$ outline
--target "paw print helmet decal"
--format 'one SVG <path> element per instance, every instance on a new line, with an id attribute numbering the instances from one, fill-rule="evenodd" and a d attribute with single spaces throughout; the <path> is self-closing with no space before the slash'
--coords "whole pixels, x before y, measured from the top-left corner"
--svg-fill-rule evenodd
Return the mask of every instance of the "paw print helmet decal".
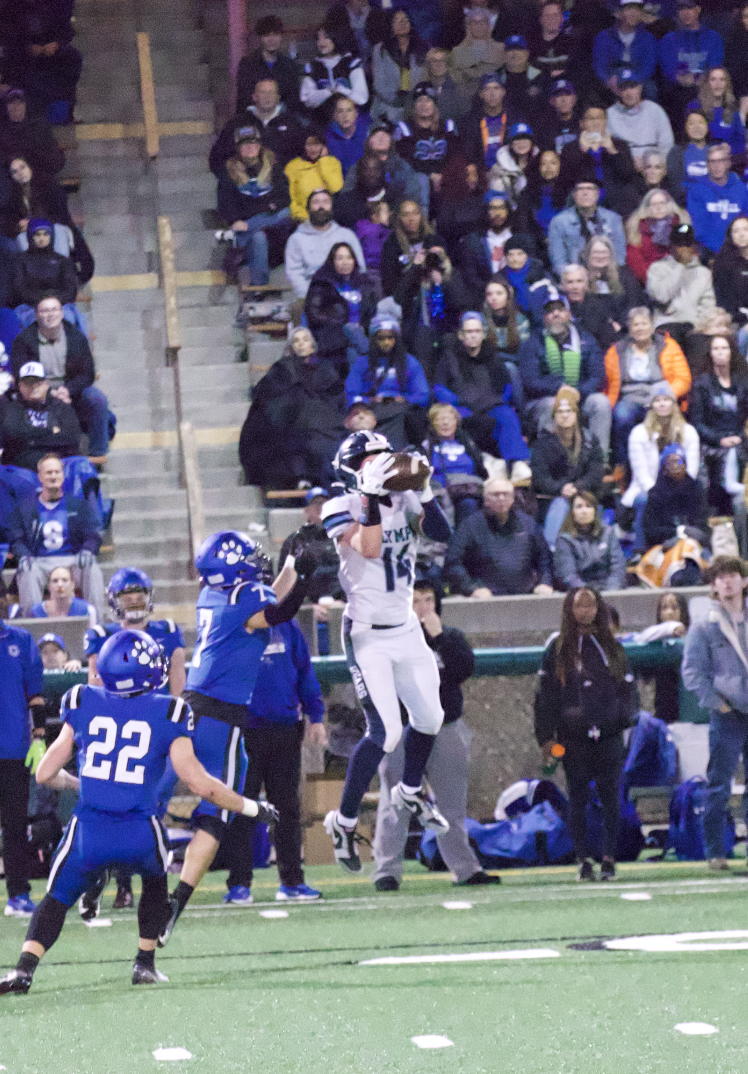
<path id="1" fill-rule="evenodd" d="M 245 533 L 230 530 L 217 532 L 206 539 L 201 546 L 195 558 L 195 566 L 203 582 L 215 588 L 222 589 L 232 588 L 237 582 L 263 580 L 265 558 L 259 545 Z"/>

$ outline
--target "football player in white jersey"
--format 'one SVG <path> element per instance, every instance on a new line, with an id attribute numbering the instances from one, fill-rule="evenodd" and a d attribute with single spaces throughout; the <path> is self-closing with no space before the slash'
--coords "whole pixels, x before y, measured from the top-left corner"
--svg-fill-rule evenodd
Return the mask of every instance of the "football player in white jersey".
<path id="1" fill-rule="evenodd" d="M 383 435 L 363 430 L 350 435 L 339 448 L 333 465 L 347 492 L 326 502 L 321 519 L 340 556 L 339 580 L 348 598 L 343 619 L 343 643 L 356 693 L 366 717 L 367 731 L 351 756 L 340 808 L 327 814 L 324 826 L 334 842 L 336 860 L 349 871 L 360 871 L 355 831 L 360 803 L 384 754 L 393 750 L 403 733 L 399 701 L 403 701 L 409 717 L 404 739 L 405 759 L 403 779 L 391 792 L 393 806 L 414 812 L 425 827 L 444 833 L 450 828 L 430 794 L 422 786 L 425 766 L 444 717 L 439 696 L 439 672 L 434 655 L 427 645 L 412 605 L 417 540 L 420 533 L 436 541 L 447 541 L 450 527 L 434 500 L 428 481 L 423 491 L 388 492 L 383 485 L 394 472 L 391 445 Z"/>

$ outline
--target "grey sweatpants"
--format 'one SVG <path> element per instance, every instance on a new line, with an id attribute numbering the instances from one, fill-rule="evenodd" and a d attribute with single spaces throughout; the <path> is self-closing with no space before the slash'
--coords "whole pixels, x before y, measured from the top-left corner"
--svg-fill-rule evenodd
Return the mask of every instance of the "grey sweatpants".
<path id="1" fill-rule="evenodd" d="M 470 846 L 463 826 L 467 805 L 470 732 L 463 719 L 441 726 L 426 766 L 426 775 L 441 811 L 450 824 L 450 832 L 438 836 L 438 847 L 456 882 L 462 882 L 482 869 Z M 391 754 L 386 754 L 379 766 L 380 790 L 374 845 L 375 870 L 372 875 L 373 882 L 384 876 L 401 877 L 403 854 L 408 832 L 410 813 L 406 811 L 398 812 L 390 805 L 390 790 L 403 777 L 404 751 L 402 738 Z"/>

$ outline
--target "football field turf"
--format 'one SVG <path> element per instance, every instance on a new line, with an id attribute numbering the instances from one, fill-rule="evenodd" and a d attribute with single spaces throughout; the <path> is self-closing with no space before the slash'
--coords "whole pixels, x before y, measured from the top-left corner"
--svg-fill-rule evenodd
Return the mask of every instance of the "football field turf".
<path id="1" fill-rule="evenodd" d="M 701 864 L 622 866 L 619 884 L 576 885 L 572 868 L 505 872 L 501 887 L 453 888 L 446 874 L 430 874 L 411 863 L 399 893 L 376 894 L 366 876 L 348 877 L 332 867 L 308 868 L 306 880 L 325 891 L 324 902 L 300 906 L 275 904 L 275 870 L 259 871 L 254 887 L 254 907 L 220 907 L 225 873 L 210 874 L 156 961 L 171 983 L 153 987 L 131 987 L 129 974 L 136 944 L 135 912 L 111 910 L 112 886 L 104 896 L 102 914 L 112 925 L 89 929 L 72 910 L 62 937 L 39 968 L 30 995 L 0 998 L 0 1068 L 12 1074 L 135 1074 L 145 1071 L 286 1074 L 447 1074 L 520 1074 L 735 1074 L 745 1068 L 748 1025 L 748 950 L 611 950 L 602 946 L 610 938 L 747 930 L 742 938 L 717 937 L 712 943 L 748 945 L 748 877 L 742 860 L 725 877 L 709 875 Z M 0 921 L 0 964 L 14 966 L 27 923 L 3 917 Z M 368 959 L 461 956 L 471 959 L 365 965 Z M 183 1048 L 192 1058 L 173 1061 L 156 1059 L 154 1051 Z M 702 1022 L 717 1032 L 686 1036 L 675 1026 Z M 441 1048 L 419 1048 L 413 1037 L 441 1037 Z M 263 917 L 264 911 L 286 909 L 288 917 Z M 673 940 L 650 941 L 650 947 L 673 947 Z M 472 904 L 459 909 L 442 905 L 456 902 Z"/>

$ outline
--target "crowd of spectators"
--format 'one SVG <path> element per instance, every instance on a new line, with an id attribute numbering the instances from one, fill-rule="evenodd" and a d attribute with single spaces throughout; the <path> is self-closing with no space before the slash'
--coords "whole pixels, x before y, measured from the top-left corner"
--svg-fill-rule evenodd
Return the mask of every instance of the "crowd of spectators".
<path id="1" fill-rule="evenodd" d="M 86 318 L 76 300 L 95 272 L 93 259 L 67 199 L 76 182 L 59 181 L 66 157 L 55 128 L 73 123 L 77 84 L 83 61 L 74 44 L 73 0 L 1 0 L 0 17 L 0 564 L 17 568 L 10 599 L 13 616 L 85 615 L 92 624 L 103 617 L 103 579 L 96 558 L 107 519 L 102 509 L 97 472 L 104 463 L 116 423 L 105 396 L 95 383 L 96 373 Z"/>
<path id="2" fill-rule="evenodd" d="M 256 22 L 258 48 L 241 62 L 236 112 L 211 150 L 220 211 L 230 232 L 240 281 L 265 285 L 281 263 L 295 296 L 288 352 L 256 388 L 239 449 L 248 482 L 276 488 L 330 487 L 333 451 L 348 429 L 377 427 L 398 450 L 412 445 L 426 451 L 456 528 L 440 581 L 463 594 L 530 592 L 549 585 L 619 585 L 654 548 L 690 538 L 709 560 L 710 518 L 731 517 L 738 547 L 746 552 L 745 496 L 748 309 L 748 200 L 745 125 L 748 89 L 737 42 L 746 36 L 743 13 L 703 12 L 696 0 L 680 0 L 658 18 L 638 2 L 510 5 L 477 0 L 464 9 L 404 2 L 385 9 L 374 0 L 342 0 L 329 9 L 298 65 L 286 52 L 283 22 L 272 14 Z"/>

